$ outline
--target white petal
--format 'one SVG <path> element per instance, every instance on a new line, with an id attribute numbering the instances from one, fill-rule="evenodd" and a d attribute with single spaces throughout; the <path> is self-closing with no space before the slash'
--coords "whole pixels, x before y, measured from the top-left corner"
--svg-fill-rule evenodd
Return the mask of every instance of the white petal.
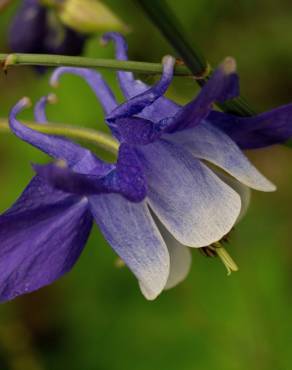
<path id="1" fill-rule="evenodd" d="M 192 259 L 190 248 L 183 245 L 179 243 L 174 239 L 173 241 L 167 244 L 170 256 L 170 272 L 168 280 L 164 289 L 168 289 L 172 288 L 177 285 L 185 279 L 190 271 Z"/>
<path id="2" fill-rule="evenodd" d="M 169 252 L 170 258 L 170 271 L 168 279 L 166 285 L 164 289 L 169 289 L 177 285 L 185 279 L 190 271 L 192 259 L 190 248 L 182 245 L 176 240 L 167 231 L 168 237 L 164 233 L 163 236 L 165 241 Z"/>
<path id="3" fill-rule="evenodd" d="M 249 161 L 233 140 L 221 131 L 206 121 L 192 129 L 177 132 L 167 136 L 167 139 L 180 144 L 191 152 L 195 157 L 209 161 L 219 167 L 223 169 L 238 180 L 248 186 L 254 189 L 264 191 L 272 191 L 276 190 L 275 185 L 265 178 Z"/>
<path id="4" fill-rule="evenodd" d="M 190 271 L 192 259 L 190 248 L 183 245 L 176 240 L 167 230 L 154 215 L 154 220 L 167 246 L 170 257 L 170 271 L 167 283 L 164 289 L 166 290 L 171 288 L 177 285 L 185 279 Z"/>
<path id="5" fill-rule="evenodd" d="M 156 298 L 165 287 L 169 274 L 169 254 L 164 241 L 157 227 L 154 222 L 147 206 L 145 202 L 137 203 L 132 203 L 121 196 L 116 194 L 110 194 L 108 195 L 100 195 L 89 198 L 92 213 L 104 236 L 111 246 L 137 277 L 143 293 L 147 299 L 152 300 Z"/>
<path id="6" fill-rule="evenodd" d="M 251 192 L 250 188 L 238 181 L 234 178 L 223 172 L 218 170 L 216 173 L 222 180 L 230 186 L 240 195 L 241 199 L 241 211 L 238 217 L 237 222 L 238 223 L 245 215 L 249 206 L 251 198 Z"/>
<path id="7" fill-rule="evenodd" d="M 146 146 L 139 150 L 140 157 L 147 180 L 149 204 L 159 219 L 168 230 L 181 244 L 193 247 L 207 246 L 220 239 L 229 232 L 235 223 L 241 208 L 241 201 L 239 195 L 231 188 L 223 182 L 206 166 L 178 145 L 164 141 L 160 141 Z"/>

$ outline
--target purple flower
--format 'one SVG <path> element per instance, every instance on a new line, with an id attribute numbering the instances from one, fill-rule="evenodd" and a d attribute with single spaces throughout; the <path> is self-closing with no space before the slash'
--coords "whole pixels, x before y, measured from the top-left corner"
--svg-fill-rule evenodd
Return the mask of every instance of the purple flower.
<path id="1" fill-rule="evenodd" d="M 107 122 L 114 136 L 120 143 L 117 163 L 113 165 L 102 162 L 88 150 L 64 138 L 36 132 L 20 123 L 15 116 L 27 105 L 25 98 L 12 109 L 10 116 L 10 127 L 17 136 L 55 158 L 64 161 L 42 166 L 33 166 L 37 174 L 11 209 L 0 217 L 0 296 L 2 301 L 11 299 L 18 295 L 32 291 L 52 282 L 72 268 L 82 251 L 87 239 L 94 219 L 111 246 L 137 277 L 142 291 L 146 298 L 153 299 L 164 289 L 170 288 L 184 279 L 190 269 L 191 257 L 189 247 L 200 248 L 217 242 L 229 232 L 247 207 L 249 196 L 249 188 L 265 191 L 272 191 L 276 188 L 256 170 L 229 136 L 209 121 L 214 101 L 222 101 L 238 95 L 238 78 L 235 72 L 235 62 L 229 58 L 218 68 L 196 98 L 183 108 L 162 96 L 173 79 L 174 58 L 165 56 L 163 63 L 163 73 L 161 78 L 152 88 L 134 79 L 131 72 L 118 72 L 121 89 L 128 100 L 119 106 L 111 91 L 98 73 L 89 69 L 62 67 L 53 72 L 51 82 L 54 86 L 65 72 L 82 76 L 92 88 L 103 107 Z M 117 59 L 126 59 L 126 45 L 122 37 L 115 33 L 109 33 L 103 39 L 116 41 Z M 35 118 L 37 122 L 46 124 L 45 106 L 48 99 L 43 97 L 35 107 Z"/>
<path id="2" fill-rule="evenodd" d="M 86 37 L 63 25 L 58 20 L 52 11 L 41 5 L 38 0 L 23 0 L 20 7 L 11 23 L 9 34 L 9 41 L 10 47 L 14 52 L 35 53 L 66 54 L 64 55 L 81 55 L 86 39 Z"/>

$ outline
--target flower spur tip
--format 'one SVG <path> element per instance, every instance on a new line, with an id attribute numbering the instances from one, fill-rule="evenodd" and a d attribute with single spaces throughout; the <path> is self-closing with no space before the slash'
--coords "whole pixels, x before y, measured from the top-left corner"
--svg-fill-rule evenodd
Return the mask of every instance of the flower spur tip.
<path id="1" fill-rule="evenodd" d="M 113 40 L 114 42 L 114 38 L 119 34 L 117 34 L 114 32 L 107 32 L 105 33 L 101 36 L 99 41 L 101 46 L 106 46 L 109 42 Z M 118 36 L 122 37 L 121 35 Z"/>
<path id="2" fill-rule="evenodd" d="M 55 165 L 60 168 L 68 168 L 68 164 L 66 160 L 62 159 L 58 159 L 60 160 L 55 161 Z"/>
<path id="3" fill-rule="evenodd" d="M 59 81 L 60 75 L 61 77 L 62 73 L 58 72 L 63 69 L 63 67 L 60 67 L 56 69 L 55 70 L 52 74 L 49 81 L 50 86 L 54 88 L 58 88 L 60 84 Z"/>
<path id="4" fill-rule="evenodd" d="M 59 83 L 58 79 L 51 79 L 50 81 L 50 85 L 54 88 L 58 88 L 59 87 Z"/>
<path id="5" fill-rule="evenodd" d="M 109 41 L 109 40 L 104 34 L 99 40 L 99 42 L 100 46 L 104 47 L 108 45 Z"/>
<path id="6" fill-rule="evenodd" d="M 221 66 L 222 69 L 224 73 L 228 75 L 229 74 L 235 73 L 237 68 L 236 62 L 234 58 L 230 57 L 226 57 L 223 62 Z"/>
<path id="7" fill-rule="evenodd" d="M 162 59 L 162 64 L 169 64 L 174 65 L 176 63 L 176 59 L 173 56 L 169 55 L 165 55 Z"/>
<path id="8" fill-rule="evenodd" d="M 24 108 L 30 108 L 32 105 L 31 99 L 28 97 L 23 97 L 19 102 L 22 106 Z"/>
<path id="9" fill-rule="evenodd" d="M 58 101 L 58 99 L 56 95 L 57 94 L 51 93 L 47 96 L 47 102 L 50 104 L 56 104 Z"/>

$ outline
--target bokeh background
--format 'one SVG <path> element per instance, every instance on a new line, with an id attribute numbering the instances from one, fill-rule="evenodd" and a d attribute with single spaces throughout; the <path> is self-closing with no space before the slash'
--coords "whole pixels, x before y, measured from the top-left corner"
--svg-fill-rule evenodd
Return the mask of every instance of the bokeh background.
<path id="1" fill-rule="evenodd" d="M 126 268 L 117 268 L 115 255 L 95 227 L 85 250 L 73 271 L 53 285 L 0 306 L 0 370 L 119 370 L 123 369 L 196 370 L 290 370 L 292 366 L 292 285 L 292 243 L 291 238 L 292 218 L 291 214 L 292 192 L 292 150 L 282 146 L 275 147 L 247 154 L 263 173 L 277 184 L 279 190 L 275 194 L 254 193 L 248 214 L 232 233 L 229 250 L 240 266 L 240 271 L 227 278 L 224 268 L 217 259 L 207 259 L 194 250 L 192 271 L 186 281 L 174 289 L 163 294 L 155 302 L 147 302 L 140 293 L 135 279 Z M 190 35 L 201 48 L 212 64 L 218 63 L 227 55 L 236 57 L 241 78 L 242 92 L 259 112 L 292 101 L 292 9 L 290 0 L 196 0 L 168 0 Z M 1 182 L 0 211 L 4 211 L 18 196 L 33 174 L 30 162 L 46 163 L 47 157 L 9 134 L 0 133 L 0 170 Z M 101 110 L 89 88 L 77 77 L 65 76 L 57 93 L 60 102 L 48 110 L 51 121 L 82 125 L 105 129 Z M 134 30 L 128 37 L 130 58 L 136 60 L 159 61 L 163 55 L 174 52 L 137 6 L 130 0 L 105 1 Z M 40 76 L 27 66 L 10 69 L 7 76 L 0 72 L 0 117 L 6 117 L 11 106 L 22 96 L 30 96 L 34 101 L 51 90 L 47 83 L 50 71 Z M 167 95 L 179 102 L 186 102 L 196 94 L 197 88 L 193 81 L 187 78 L 177 78 Z M 0 15 L 0 52 L 7 52 L 7 31 L 11 17 L 19 2 L 15 1 L 13 5 Z M 113 57 L 112 47 L 102 48 L 98 42 L 98 37 L 93 37 L 86 45 L 86 56 Z M 121 99 L 114 72 L 103 71 L 105 77 Z M 139 75 L 149 83 L 153 82 L 153 77 Z"/>

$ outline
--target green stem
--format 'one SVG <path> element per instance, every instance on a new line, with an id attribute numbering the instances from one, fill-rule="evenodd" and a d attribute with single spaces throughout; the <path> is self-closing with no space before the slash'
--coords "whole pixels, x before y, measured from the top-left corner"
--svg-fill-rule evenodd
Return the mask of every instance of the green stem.
<path id="1" fill-rule="evenodd" d="M 184 61 L 195 75 L 204 75 L 208 69 L 208 63 L 199 49 L 193 42 L 191 42 L 185 37 L 183 29 L 178 20 L 167 5 L 163 0 L 156 1 L 146 0 L 137 0 L 153 22 L 160 30 L 167 40 L 169 40 L 174 48 L 183 59 Z"/>
<path id="2" fill-rule="evenodd" d="M 62 66 L 84 67 L 91 68 L 103 68 L 115 70 L 120 70 L 137 72 L 151 74 L 162 74 L 162 63 L 156 63 L 132 61 L 121 61 L 113 59 L 101 59 L 85 57 L 41 54 L 31 54 L 15 53 L 13 54 L 0 54 L 0 64 L 5 68 L 12 66 L 27 65 L 32 65 L 57 67 Z M 179 65 L 175 67 L 175 75 L 182 76 L 193 76 L 193 73 L 185 66 Z"/>
<path id="3" fill-rule="evenodd" d="M 211 73 L 212 69 L 203 55 L 193 41 L 189 41 L 182 26 L 173 12 L 165 0 L 161 0 L 157 1 L 153 0 L 133 0 L 141 5 L 141 6 L 148 15 L 154 24 L 162 33 L 184 61 L 193 73 L 195 75 L 199 76 L 199 75 L 203 76 L 207 72 Z M 255 112 L 249 105 L 244 98 L 240 97 L 233 99 L 234 100 L 219 104 L 217 104 L 223 111 L 241 116 L 250 116 L 255 114 Z M 208 76 L 205 78 L 197 81 L 200 86 L 204 85 L 208 78 Z"/>
<path id="4" fill-rule="evenodd" d="M 59 135 L 73 138 L 74 139 L 79 139 L 88 141 L 102 148 L 115 154 L 117 153 L 119 147 L 119 143 L 114 139 L 110 136 L 106 134 L 92 129 L 88 129 L 77 127 L 61 124 L 39 124 L 32 122 L 25 122 L 26 125 L 31 128 L 40 132 L 50 134 Z M 0 119 L 0 132 L 11 132 L 7 120 L 3 119 Z"/>
<path id="5" fill-rule="evenodd" d="M 197 83 L 201 86 L 205 84 L 212 71 L 212 67 L 210 66 L 205 58 L 193 41 L 189 41 L 185 32 L 182 26 L 165 0 L 134 0 L 142 7 L 153 23 L 157 27 L 180 56 L 195 76 L 201 76 L 205 78 L 196 79 Z M 217 106 L 225 112 L 241 116 L 252 116 L 256 114 L 256 112 L 244 98 L 241 96 L 237 98 L 223 103 L 217 103 Z M 290 140 L 284 145 L 292 148 L 292 140 Z"/>

